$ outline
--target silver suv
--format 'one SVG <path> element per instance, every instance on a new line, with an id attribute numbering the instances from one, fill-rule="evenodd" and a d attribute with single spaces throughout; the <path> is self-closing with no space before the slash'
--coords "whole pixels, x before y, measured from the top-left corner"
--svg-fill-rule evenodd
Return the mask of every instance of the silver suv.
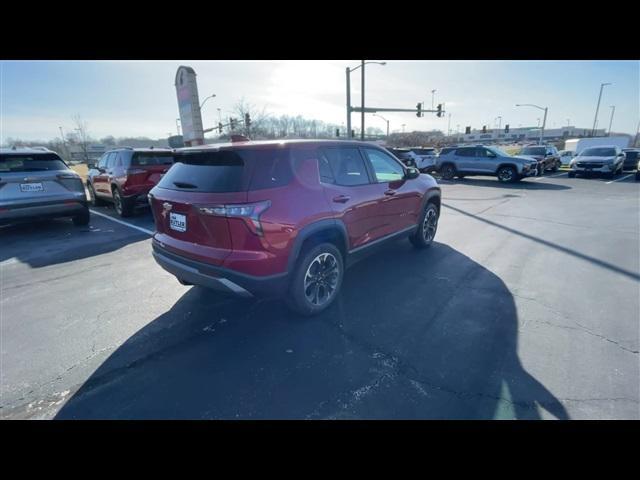
<path id="1" fill-rule="evenodd" d="M 75 225 L 88 225 L 90 218 L 86 194 L 82 180 L 78 174 L 69 168 L 55 152 L 42 148 L 1 148 L 0 153 L 0 224 L 45 217 L 71 217 Z"/>
<path id="2" fill-rule="evenodd" d="M 449 180 L 455 177 L 462 178 L 466 176 L 482 175 L 489 176 L 496 176 L 500 182 L 514 182 L 526 177 L 538 175 L 537 161 L 530 158 L 512 156 L 495 147 L 480 145 L 474 146 L 463 146 L 441 152 L 436 161 L 436 168 L 443 178 Z"/>

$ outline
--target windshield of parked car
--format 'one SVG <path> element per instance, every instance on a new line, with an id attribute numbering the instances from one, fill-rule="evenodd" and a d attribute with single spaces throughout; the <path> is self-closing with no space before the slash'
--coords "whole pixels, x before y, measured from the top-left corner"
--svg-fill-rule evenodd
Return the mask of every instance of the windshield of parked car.
<path id="1" fill-rule="evenodd" d="M 613 148 L 606 148 L 600 147 L 598 148 L 588 148 L 584 150 L 580 153 L 580 156 L 615 156 L 617 151 Z"/>
<path id="2" fill-rule="evenodd" d="M 545 151 L 546 151 L 545 147 L 525 147 L 519 152 L 523 155 L 545 155 Z"/>
<path id="3" fill-rule="evenodd" d="M 0 155 L 0 172 L 29 172 L 34 171 L 65 170 L 68 168 L 62 160 L 57 155 L 53 154 L 26 155 L 14 154 L 5 155 L 7 154 Z"/>

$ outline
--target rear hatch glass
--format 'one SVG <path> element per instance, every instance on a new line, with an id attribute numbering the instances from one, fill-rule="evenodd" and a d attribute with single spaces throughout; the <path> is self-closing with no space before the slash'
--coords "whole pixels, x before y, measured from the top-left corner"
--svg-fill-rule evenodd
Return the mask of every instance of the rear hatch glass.
<path id="1" fill-rule="evenodd" d="M 27 155 L 11 154 L 4 154 L 0 155 L 0 173 L 47 171 L 65 170 L 69 169 L 57 154 L 50 154 Z"/>
<path id="2" fill-rule="evenodd" d="M 166 165 L 170 165 L 174 163 L 174 157 L 172 153 L 139 152 L 135 152 L 133 156 L 131 163 L 132 166 L 140 167 L 157 166 Z"/>

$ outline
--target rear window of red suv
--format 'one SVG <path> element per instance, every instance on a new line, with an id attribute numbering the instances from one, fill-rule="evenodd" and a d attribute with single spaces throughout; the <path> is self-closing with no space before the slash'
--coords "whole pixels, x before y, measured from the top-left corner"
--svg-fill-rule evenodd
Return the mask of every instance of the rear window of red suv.
<path id="1" fill-rule="evenodd" d="M 158 184 L 159 188 L 207 193 L 214 193 L 235 192 L 279 187 L 287 185 L 293 177 L 293 171 L 289 149 L 276 148 L 272 149 L 247 149 L 212 151 L 186 152 L 175 152 L 175 164 L 164 176 Z"/>
<path id="2" fill-rule="evenodd" d="M 137 152 L 133 154 L 131 162 L 132 166 L 146 166 L 169 165 L 174 163 L 174 158 L 172 153 L 165 153 Z"/>

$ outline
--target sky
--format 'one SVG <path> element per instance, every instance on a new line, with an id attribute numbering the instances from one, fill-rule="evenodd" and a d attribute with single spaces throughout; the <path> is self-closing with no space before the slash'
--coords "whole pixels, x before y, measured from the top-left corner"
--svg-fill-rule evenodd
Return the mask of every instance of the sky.
<path id="1" fill-rule="evenodd" d="M 218 124 L 218 110 L 227 118 L 240 98 L 273 115 L 298 115 L 337 124 L 346 124 L 346 101 L 345 68 L 358 66 L 360 61 L 186 61 L 0 61 L 0 144 L 7 138 L 50 140 L 73 129 L 72 116 L 79 115 L 87 122 L 90 135 L 97 139 L 107 136 L 165 138 L 176 133 L 176 119 L 179 115 L 174 80 L 179 65 L 189 65 L 196 70 L 200 100 L 211 94 L 217 95 L 204 105 L 202 113 L 205 129 Z M 385 65 L 366 65 L 365 105 L 369 107 L 414 108 L 419 101 L 430 109 L 435 88 L 435 104 L 444 103 L 446 114 L 441 119 L 430 113 L 419 119 L 414 113 L 380 113 L 390 121 L 390 131 L 405 131 L 438 129 L 446 132 L 450 123 L 451 130 L 497 126 L 499 115 L 502 127 L 535 126 L 544 113 L 532 107 L 515 107 L 515 103 L 529 103 L 548 107 L 547 128 L 569 125 L 592 128 L 601 82 L 613 83 L 604 88 L 597 128 L 608 128 L 611 112 L 615 104 L 612 131 L 635 134 L 640 120 L 640 61 L 397 61 L 380 59 Z M 360 106 L 360 73 L 360 68 L 351 74 L 352 105 Z M 386 129 L 386 122 L 367 113 L 365 125 Z M 360 113 L 353 113 L 352 124 L 360 127 Z"/>

